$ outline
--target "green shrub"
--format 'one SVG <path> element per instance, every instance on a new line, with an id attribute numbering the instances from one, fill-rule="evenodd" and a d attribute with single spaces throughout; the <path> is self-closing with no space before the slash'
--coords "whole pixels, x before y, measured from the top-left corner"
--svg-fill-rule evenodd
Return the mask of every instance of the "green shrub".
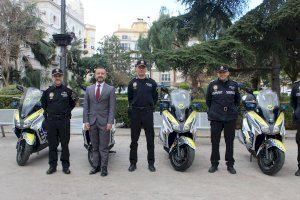
<path id="1" fill-rule="evenodd" d="M 17 101 L 19 101 L 19 99 L 17 99 L 21 96 L 18 96 L 14 95 L 16 96 L 10 95 L 11 96 L 7 95 L 0 95 L 0 109 L 10 109 L 11 107 L 11 103 Z"/>
<path id="2" fill-rule="evenodd" d="M 0 90 L 0 95 L 20 95 L 23 93 L 15 87 L 17 86 L 15 85 L 10 85 L 1 89 Z"/>

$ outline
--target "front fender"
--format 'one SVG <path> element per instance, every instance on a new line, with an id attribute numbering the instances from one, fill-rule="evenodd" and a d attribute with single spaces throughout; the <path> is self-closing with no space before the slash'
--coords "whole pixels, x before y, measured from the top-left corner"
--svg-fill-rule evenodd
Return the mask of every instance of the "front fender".
<path id="1" fill-rule="evenodd" d="M 183 136 L 181 136 L 178 140 L 177 142 L 179 146 L 185 145 L 185 144 L 189 146 L 193 149 L 194 149 L 195 151 L 196 147 L 194 140 L 191 139 L 191 138 Z M 176 145 L 173 145 L 170 150 L 169 152 L 170 152 L 174 149 Z"/>
<path id="2" fill-rule="evenodd" d="M 272 147 L 275 147 L 279 149 L 284 152 L 286 152 L 286 150 L 285 146 L 281 141 L 276 139 L 273 139 L 269 138 L 271 139 L 266 140 L 260 147 L 257 152 L 257 154 L 258 156 L 260 152 L 266 145 L 267 149 L 268 149 Z"/>
<path id="3" fill-rule="evenodd" d="M 25 140 L 27 144 L 32 145 L 35 143 L 36 138 L 34 134 L 30 133 L 23 132 L 25 133 L 21 134 L 23 135 L 23 139 Z"/>

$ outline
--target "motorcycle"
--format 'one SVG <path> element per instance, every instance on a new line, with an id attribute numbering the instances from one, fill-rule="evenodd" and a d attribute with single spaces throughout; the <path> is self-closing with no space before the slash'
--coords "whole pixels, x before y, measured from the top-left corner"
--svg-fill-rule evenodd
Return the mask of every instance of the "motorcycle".
<path id="1" fill-rule="evenodd" d="M 176 171 L 180 171 L 182 172 L 188 169 L 192 165 L 195 155 L 195 148 L 196 150 L 195 140 L 197 128 L 196 129 L 197 112 L 196 110 L 201 108 L 201 104 L 194 104 L 192 109 L 191 102 L 191 96 L 189 91 L 180 89 L 176 89 L 169 93 L 166 89 L 167 95 L 160 101 L 160 111 L 162 118 L 162 125 L 159 136 L 163 144 L 165 151 L 168 152 L 171 164 Z"/>
<path id="2" fill-rule="evenodd" d="M 86 130 L 83 123 L 83 126 L 82 131 L 84 142 L 84 146 L 88 152 L 88 160 L 91 166 L 94 167 L 93 164 L 93 153 L 92 144 L 90 139 L 89 130 Z M 114 122 L 112 129 L 110 131 L 109 149 L 109 153 L 116 153 L 116 152 L 111 150 L 114 147 L 115 143 L 114 134 L 115 136 L 116 128 L 115 124 Z M 100 164 L 99 162 L 99 166 L 101 166 Z"/>
<path id="3" fill-rule="evenodd" d="M 246 146 L 247 149 L 250 153 L 250 161 L 252 161 L 252 157 L 256 157 L 260 168 L 263 173 L 269 175 L 274 175 L 284 166 L 286 148 L 283 142 L 286 133 L 285 128 L 285 119 L 284 112 L 287 108 L 284 106 L 280 106 L 278 95 L 271 90 L 265 89 L 261 91 L 255 96 L 252 91 L 248 89 L 245 96 L 241 97 L 245 110 L 242 121 L 242 129 L 238 137 L 241 143 Z"/>
<path id="4" fill-rule="evenodd" d="M 85 129 L 85 127 L 83 123 L 82 129 L 82 133 L 84 142 L 84 146 L 88 152 L 88 160 L 92 168 L 97 166 L 93 166 L 93 153 L 92 144 L 90 138 L 90 134 L 89 130 Z M 115 141 L 114 137 L 116 130 L 116 123 L 114 119 L 114 123 L 111 130 L 110 131 L 109 149 L 109 153 L 116 153 L 116 152 L 111 150 L 114 146 L 115 145 Z M 83 91 L 86 91 L 86 87 L 84 86 L 80 86 Z M 101 166 L 100 162 L 99 165 L 100 166 Z"/>
<path id="5" fill-rule="evenodd" d="M 43 114 L 44 110 L 42 109 L 40 100 L 42 96 L 43 92 L 41 90 L 31 87 L 25 90 L 20 86 L 18 86 L 18 89 L 24 92 L 20 100 L 19 106 L 15 113 L 14 119 L 15 123 L 14 132 L 18 139 L 16 147 L 17 151 L 16 159 L 18 166 L 24 166 L 27 162 L 31 154 L 38 152 L 44 149 L 48 146 L 47 133 L 45 129 L 44 124 L 45 119 Z"/>

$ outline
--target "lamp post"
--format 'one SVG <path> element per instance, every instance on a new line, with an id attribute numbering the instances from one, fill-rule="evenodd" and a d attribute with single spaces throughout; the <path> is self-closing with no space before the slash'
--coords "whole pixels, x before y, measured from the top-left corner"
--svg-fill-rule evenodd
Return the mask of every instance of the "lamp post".
<path id="1" fill-rule="evenodd" d="M 67 72 L 66 68 L 67 62 L 67 57 L 66 46 L 61 46 L 61 54 L 60 67 L 64 74 L 64 82 L 67 83 Z M 66 13 L 65 15 L 66 8 L 66 4 L 65 0 L 61 0 L 61 34 L 65 34 L 66 32 Z"/>
<path id="2" fill-rule="evenodd" d="M 53 38 L 57 46 L 60 46 L 60 50 L 61 54 L 60 59 L 60 68 L 63 72 L 64 74 L 64 81 L 66 85 L 67 83 L 67 46 L 70 45 L 73 38 L 71 35 L 66 33 L 66 4 L 65 0 L 61 0 L 61 33 L 59 34 L 55 34 L 54 33 Z"/>

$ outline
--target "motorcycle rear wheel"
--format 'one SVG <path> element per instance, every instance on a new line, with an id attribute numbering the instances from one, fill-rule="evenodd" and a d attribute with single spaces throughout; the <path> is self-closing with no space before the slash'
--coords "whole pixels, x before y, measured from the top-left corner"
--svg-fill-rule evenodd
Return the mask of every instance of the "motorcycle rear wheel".
<path id="1" fill-rule="evenodd" d="M 176 171 L 180 171 L 182 172 L 187 170 L 192 164 L 194 160 L 195 154 L 195 150 L 190 147 L 191 146 L 186 145 L 182 145 L 180 148 L 180 150 L 184 155 L 183 157 L 179 157 L 177 154 L 177 149 L 176 145 L 172 151 L 171 150 L 169 157 L 170 155 L 170 160 L 171 164 Z"/>
<path id="2" fill-rule="evenodd" d="M 22 140 L 18 146 L 16 158 L 17 164 L 20 166 L 25 166 L 25 165 L 27 162 L 32 152 L 33 146 L 28 144 L 23 140 Z"/>
<path id="3" fill-rule="evenodd" d="M 267 175 L 274 175 L 278 172 L 280 171 L 284 164 L 285 160 L 285 153 L 279 149 L 275 147 L 272 147 L 268 149 L 269 155 L 270 156 L 272 157 L 272 160 L 267 160 L 266 157 L 265 153 L 265 149 L 262 149 L 259 154 L 258 157 L 258 164 L 262 172 Z"/>

